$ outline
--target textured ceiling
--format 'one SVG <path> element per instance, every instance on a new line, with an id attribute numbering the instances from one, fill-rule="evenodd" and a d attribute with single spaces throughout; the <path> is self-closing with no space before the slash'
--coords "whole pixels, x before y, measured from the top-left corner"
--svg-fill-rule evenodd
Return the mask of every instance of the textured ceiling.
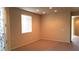
<path id="1" fill-rule="evenodd" d="M 54 13 L 56 9 L 56 12 L 68 12 L 66 11 L 71 12 L 79 11 L 79 7 L 52 7 L 52 9 L 49 9 L 49 7 L 21 7 L 19 8 L 30 12 L 32 12 L 38 14 L 42 14 Z M 40 10 L 37 10 L 38 9 Z M 45 12 L 46 13 L 44 13 L 44 12 Z"/>

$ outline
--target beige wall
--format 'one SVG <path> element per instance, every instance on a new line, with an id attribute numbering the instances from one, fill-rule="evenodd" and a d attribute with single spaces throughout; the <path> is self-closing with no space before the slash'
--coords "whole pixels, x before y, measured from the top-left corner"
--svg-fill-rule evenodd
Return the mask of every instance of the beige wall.
<path id="1" fill-rule="evenodd" d="M 42 22 L 41 25 L 41 39 L 50 40 L 52 40 L 64 42 L 70 42 L 70 12 L 64 12 L 62 13 L 52 13 L 47 15 L 43 15 L 41 21 Z"/>
<path id="2" fill-rule="evenodd" d="M 79 11 L 74 11 L 76 12 L 71 12 L 71 15 L 74 16 L 78 16 L 79 15 Z"/>
<path id="3" fill-rule="evenodd" d="M 6 8 L 4 9 L 5 13 L 4 11 L 5 15 L 4 17 L 5 17 L 4 23 L 5 21 L 6 28 L 5 26 L 6 37 L 6 41 L 5 45 L 6 43 L 5 47 L 6 45 L 6 50 L 11 50 L 11 34 L 10 21 L 10 17 L 9 8 Z"/>
<path id="4" fill-rule="evenodd" d="M 79 17 L 75 17 L 74 20 L 74 32 L 76 36 L 79 36 Z"/>
<path id="5" fill-rule="evenodd" d="M 17 48 L 30 43 L 36 41 L 40 39 L 40 15 L 35 14 L 22 10 L 18 8 L 9 8 L 10 14 L 10 20 L 11 34 L 11 47 L 12 49 Z M 32 16 L 32 32 L 31 33 L 27 33 L 23 34 L 21 32 L 21 14 L 29 15 Z"/>

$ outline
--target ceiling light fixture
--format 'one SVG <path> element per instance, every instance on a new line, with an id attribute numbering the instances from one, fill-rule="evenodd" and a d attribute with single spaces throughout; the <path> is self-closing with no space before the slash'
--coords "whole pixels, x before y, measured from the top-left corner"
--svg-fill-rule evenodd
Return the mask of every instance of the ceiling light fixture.
<path id="1" fill-rule="evenodd" d="M 41 12 L 44 14 L 46 14 L 46 12 Z"/>
<path id="2" fill-rule="evenodd" d="M 41 10 L 37 9 L 35 10 L 38 12 Z"/>
<path id="3" fill-rule="evenodd" d="M 54 10 L 54 12 L 57 12 L 57 10 Z"/>
<path id="4" fill-rule="evenodd" d="M 49 9 L 52 9 L 52 7 L 49 7 Z"/>

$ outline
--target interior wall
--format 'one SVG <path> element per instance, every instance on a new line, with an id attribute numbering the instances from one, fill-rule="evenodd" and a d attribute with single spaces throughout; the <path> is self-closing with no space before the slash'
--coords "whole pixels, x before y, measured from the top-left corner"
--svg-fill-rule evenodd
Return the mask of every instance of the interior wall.
<path id="1" fill-rule="evenodd" d="M 45 15 L 42 16 L 41 23 L 41 39 L 50 40 L 52 40 L 64 42 L 70 42 L 70 12 L 63 12 L 61 13 L 53 13 Z"/>
<path id="2" fill-rule="evenodd" d="M 79 36 L 79 17 L 75 17 L 74 20 L 74 34 L 77 36 Z"/>
<path id="3" fill-rule="evenodd" d="M 74 11 L 76 12 L 71 12 L 71 15 L 74 16 L 78 16 L 79 15 L 79 11 Z"/>
<path id="4" fill-rule="evenodd" d="M 5 16 L 4 15 L 5 19 L 4 21 L 6 26 L 5 29 L 6 35 L 5 33 L 6 37 L 6 41 L 5 46 L 6 50 L 10 51 L 11 49 L 11 34 L 10 21 L 10 17 L 9 8 L 5 7 L 7 8 L 4 8 L 4 12 Z"/>
<path id="5" fill-rule="evenodd" d="M 31 43 L 40 39 L 40 15 L 34 14 L 30 12 L 22 10 L 18 8 L 9 8 L 10 14 L 10 21 L 11 35 L 11 48 L 14 49 L 25 45 Z M 21 14 L 29 15 L 32 16 L 32 32 L 23 34 L 21 32 Z"/>

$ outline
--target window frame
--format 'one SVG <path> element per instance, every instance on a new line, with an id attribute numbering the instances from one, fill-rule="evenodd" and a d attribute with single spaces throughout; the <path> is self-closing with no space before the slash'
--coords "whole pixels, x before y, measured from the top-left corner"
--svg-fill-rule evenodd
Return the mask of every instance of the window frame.
<path id="1" fill-rule="evenodd" d="M 32 16 L 24 14 L 21 14 L 21 33 L 23 34 L 27 33 L 31 33 L 32 31 Z M 28 18 L 30 21 L 29 20 L 30 24 L 26 22 L 26 24 L 29 26 L 27 26 L 25 25 L 23 23 L 23 21 L 22 16 L 29 17 L 31 18 Z M 26 29 L 25 27 L 29 27 L 28 28 L 28 30 L 24 30 L 25 29 Z M 26 21 L 28 20 L 26 18 L 26 20 L 24 19 Z M 23 26 L 24 25 L 24 26 L 24 29 L 23 28 Z M 24 23 L 25 23 L 25 22 L 24 22 Z"/>

